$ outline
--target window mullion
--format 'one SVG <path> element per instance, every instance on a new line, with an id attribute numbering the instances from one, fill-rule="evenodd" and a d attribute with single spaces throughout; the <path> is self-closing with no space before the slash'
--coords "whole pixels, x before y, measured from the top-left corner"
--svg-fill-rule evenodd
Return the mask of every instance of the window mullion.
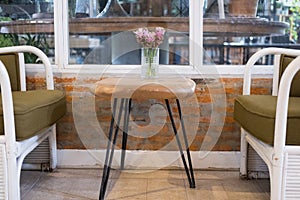
<path id="1" fill-rule="evenodd" d="M 68 1 L 66 0 L 54 0 L 54 7 L 55 5 L 54 14 L 54 25 L 55 45 L 55 64 L 60 68 L 65 68 L 68 62 L 69 54 L 69 44 L 68 46 L 69 41 L 68 36 L 69 32 L 68 25 L 68 12 L 64 12 L 68 10 Z"/>
<path id="2" fill-rule="evenodd" d="M 189 3 L 189 9 L 190 7 L 189 16 L 189 35 L 190 39 L 189 52 L 190 57 L 189 57 L 191 65 L 195 66 L 193 67 L 198 67 L 202 66 L 203 62 L 203 11 L 204 1 L 202 0 L 190 0 Z"/>

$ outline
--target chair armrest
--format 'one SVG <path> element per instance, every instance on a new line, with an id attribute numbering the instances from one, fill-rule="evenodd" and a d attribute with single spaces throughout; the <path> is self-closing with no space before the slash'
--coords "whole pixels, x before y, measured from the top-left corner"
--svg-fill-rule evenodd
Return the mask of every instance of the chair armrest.
<path id="1" fill-rule="evenodd" d="M 281 78 L 280 84 L 279 86 L 277 102 L 276 108 L 275 127 L 274 140 L 275 154 L 278 149 L 278 152 L 283 152 L 283 149 L 285 145 L 286 139 L 286 134 L 287 125 L 288 107 L 290 90 L 292 81 L 297 72 L 300 70 L 300 56 L 299 56 L 293 60 L 288 66 L 285 70 Z"/>
<path id="2" fill-rule="evenodd" d="M 300 50 L 283 48 L 275 48 L 271 47 L 269 48 L 265 48 L 258 51 L 251 56 L 245 66 L 244 78 L 243 89 L 243 93 L 244 95 L 248 95 L 250 94 L 251 84 L 251 78 L 252 69 L 255 64 L 257 61 L 265 56 L 269 55 L 273 55 L 278 56 L 282 54 L 284 54 L 294 56 L 299 56 L 300 54 Z M 277 61 L 275 58 L 274 66 L 278 68 L 279 66 L 279 58 Z M 275 69 L 273 70 L 277 70 L 279 69 Z M 278 78 L 277 80 L 274 81 L 278 81 Z"/>
<path id="3" fill-rule="evenodd" d="M 27 52 L 28 53 L 32 53 L 39 57 L 43 63 L 45 68 L 46 76 L 46 81 L 47 89 L 52 90 L 54 89 L 53 73 L 52 71 L 51 64 L 47 56 L 44 52 L 37 48 L 33 46 L 29 46 L 23 45 L 25 46 L 16 46 L 6 47 L 0 48 L 0 54 L 3 53 L 23 53 Z"/>
<path id="4" fill-rule="evenodd" d="M 4 65 L 0 60 L 0 84 L 1 90 L 3 115 L 4 123 L 4 132 L 8 135 L 7 139 L 9 144 L 14 144 L 15 140 L 16 142 L 14 115 L 13 101 L 11 88 L 9 75 Z"/>

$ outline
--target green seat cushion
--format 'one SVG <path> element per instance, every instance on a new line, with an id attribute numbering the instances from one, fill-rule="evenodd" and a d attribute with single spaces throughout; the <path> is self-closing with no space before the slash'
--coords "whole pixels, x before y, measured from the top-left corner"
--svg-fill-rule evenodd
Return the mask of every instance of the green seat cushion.
<path id="1" fill-rule="evenodd" d="M 277 99 L 277 97 L 269 95 L 243 95 L 236 98 L 234 105 L 234 117 L 237 122 L 248 132 L 252 134 L 253 136 L 266 143 L 273 145 L 274 139 L 275 114 Z M 287 135 L 286 144 L 291 145 L 300 145 L 300 97 L 290 97 L 289 104 L 288 112 L 288 116 Z"/>
<path id="2" fill-rule="evenodd" d="M 300 86 L 299 88 L 300 82 L 300 72 L 297 72 L 293 79 L 290 90 L 290 96 L 293 96 L 300 97 Z M 285 70 L 288 66 L 295 58 L 295 56 L 283 55 L 281 55 L 280 60 L 279 77 L 281 78 Z"/>
<path id="3" fill-rule="evenodd" d="M 2 61 L 6 68 L 9 75 L 11 86 L 11 87 L 13 91 L 17 91 L 20 90 L 20 81 L 19 64 L 19 57 L 17 53 L 6 53 L 4 54 L 0 54 L 0 60 Z"/>
<path id="4" fill-rule="evenodd" d="M 36 134 L 43 129 L 48 127 L 53 124 L 58 120 L 65 114 L 66 110 L 66 104 L 65 95 L 63 91 L 55 90 L 33 90 L 24 92 L 19 91 L 15 91 L 12 93 L 13 99 L 15 118 L 16 134 L 17 140 L 23 140 L 28 138 Z M 2 102 L 0 105 L 0 134 L 4 134 L 3 113 Z"/>

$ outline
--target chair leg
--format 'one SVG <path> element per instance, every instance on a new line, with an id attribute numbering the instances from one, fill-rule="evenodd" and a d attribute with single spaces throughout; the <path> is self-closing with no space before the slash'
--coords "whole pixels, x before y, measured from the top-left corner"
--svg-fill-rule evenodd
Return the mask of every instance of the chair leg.
<path id="1" fill-rule="evenodd" d="M 1 143 L 0 146 L 0 174 L 1 172 L 2 176 L 0 176 L 0 184 L 3 186 L 0 189 L 0 199 L 8 199 L 8 193 L 7 195 L 8 185 L 8 180 L 7 175 L 8 173 L 7 158 L 5 146 L 5 143 Z"/>
<path id="2" fill-rule="evenodd" d="M 19 200 L 20 200 L 20 172 L 18 171 L 17 162 L 15 155 L 9 154 L 7 154 L 7 164 L 8 182 L 8 199 Z"/>
<path id="3" fill-rule="evenodd" d="M 247 156 L 248 149 L 248 143 L 245 137 L 246 137 L 246 133 L 245 130 L 241 128 L 241 139 L 240 154 L 241 152 L 240 159 L 240 177 L 245 178 L 249 177 L 248 176 L 247 169 L 247 163 L 248 157 L 247 159 L 248 155 Z"/>
<path id="4" fill-rule="evenodd" d="M 56 124 L 54 124 L 51 129 L 52 133 L 50 134 L 48 138 L 49 142 L 50 158 L 50 171 L 56 168 L 57 164 L 57 152 L 56 135 Z"/>
<path id="5" fill-rule="evenodd" d="M 270 179 L 270 192 L 271 200 L 279 200 L 284 199 L 283 194 L 283 186 L 282 188 L 283 180 L 282 176 L 283 174 L 283 167 L 279 166 L 274 166 L 274 164 L 273 163 L 271 169 L 269 169 Z"/>

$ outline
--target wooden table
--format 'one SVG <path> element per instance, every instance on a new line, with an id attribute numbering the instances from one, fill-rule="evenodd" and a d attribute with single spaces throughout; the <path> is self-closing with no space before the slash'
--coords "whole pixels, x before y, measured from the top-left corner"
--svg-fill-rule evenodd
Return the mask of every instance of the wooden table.
<path id="1" fill-rule="evenodd" d="M 172 30 L 186 33 L 189 32 L 189 18 L 185 17 L 110 17 L 106 18 L 84 18 L 70 19 L 69 24 L 69 28 L 70 34 L 99 34 L 132 30 L 142 27 L 155 27 L 160 26 Z M 268 20 L 260 18 L 246 18 L 230 17 L 225 19 L 213 18 L 203 18 L 203 24 L 204 36 L 239 36 L 237 37 L 247 36 L 283 35 L 285 33 L 285 29 L 288 28 L 288 24 L 283 22 L 268 21 Z M 40 20 L 23 20 L 7 22 L 0 22 L 0 27 L 1 33 L 45 33 L 54 34 L 54 24 L 53 19 L 42 19 Z"/>
<path id="2" fill-rule="evenodd" d="M 107 78 L 100 81 L 96 83 L 94 90 L 94 95 L 110 98 L 121 98 L 144 99 L 184 99 L 189 97 L 193 95 L 195 90 L 195 85 L 194 81 L 183 77 L 148 79 L 142 79 L 137 77 L 125 78 Z"/>
<path id="3" fill-rule="evenodd" d="M 181 77 L 175 78 L 153 79 L 143 79 L 136 77 L 129 77 L 125 78 L 106 78 L 96 83 L 92 91 L 95 95 L 101 97 L 110 98 L 113 100 L 112 113 L 109 132 L 108 141 L 101 185 L 99 199 L 102 200 L 104 199 L 114 153 L 114 151 L 119 130 L 119 126 L 123 114 L 124 123 L 122 143 L 121 166 L 122 170 L 124 167 L 126 146 L 127 144 L 128 126 L 130 117 L 131 105 L 132 99 L 161 99 L 165 101 L 168 112 L 181 157 L 189 182 L 191 188 L 195 188 L 195 183 L 191 157 L 184 123 L 181 111 L 180 100 L 190 97 L 194 94 L 196 83 L 190 79 Z M 181 125 L 185 148 L 181 143 L 176 127 L 173 115 L 173 112 L 170 106 L 169 100 L 175 100 L 177 105 L 178 113 Z M 183 151 L 184 148 L 186 149 L 186 157 Z M 116 110 L 120 111 L 116 114 Z M 119 104 L 119 109 L 116 108 Z"/>

